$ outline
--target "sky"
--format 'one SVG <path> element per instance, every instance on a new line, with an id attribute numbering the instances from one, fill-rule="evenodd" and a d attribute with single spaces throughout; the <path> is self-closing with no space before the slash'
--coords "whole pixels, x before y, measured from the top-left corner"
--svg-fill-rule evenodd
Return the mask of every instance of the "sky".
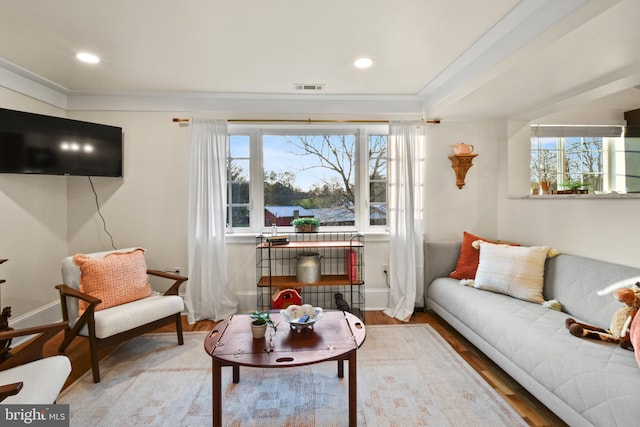
<path id="1" fill-rule="evenodd" d="M 327 178 L 332 174 L 338 175 L 326 168 L 314 167 L 320 164 L 316 155 L 299 155 L 294 153 L 301 151 L 290 145 L 287 141 L 288 136 L 276 135 L 263 135 L 263 158 L 264 170 L 268 172 L 271 171 L 278 173 L 289 171 L 294 173 L 296 177 L 296 181 L 294 185 L 305 191 L 309 190 L 313 184 L 323 184 L 323 178 Z M 249 159 L 249 135 L 232 135 L 231 153 L 231 157 L 235 159 L 235 163 L 245 169 L 248 169 Z"/>
<path id="2" fill-rule="evenodd" d="M 323 179 L 331 172 L 325 168 L 318 168 L 306 169 L 319 164 L 317 157 L 313 155 L 300 155 L 292 154 L 292 147 L 287 144 L 286 137 L 277 135 L 266 135 L 263 139 L 264 145 L 263 149 L 264 165 L 265 171 L 274 171 L 277 173 L 286 171 L 290 171 L 296 174 L 296 183 L 295 185 L 306 191 L 314 184 L 321 184 Z"/>

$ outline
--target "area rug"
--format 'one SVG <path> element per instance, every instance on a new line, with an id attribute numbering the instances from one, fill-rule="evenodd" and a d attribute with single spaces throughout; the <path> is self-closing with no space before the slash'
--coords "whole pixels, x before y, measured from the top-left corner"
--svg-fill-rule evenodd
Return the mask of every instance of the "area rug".
<path id="1" fill-rule="evenodd" d="M 522 419 L 449 345 L 430 325 L 386 325 L 382 326 L 367 326 L 367 339 L 357 353 L 358 373 L 358 426 L 527 426 Z M 212 421 L 211 394 L 211 361 L 203 347 L 205 333 L 185 333 L 185 346 L 177 346 L 174 334 L 152 334 L 135 338 L 123 344 L 100 363 L 102 381 L 94 385 L 89 371 L 61 394 L 57 402 L 70 404 L 70 426 L 148 425 L 153 426 L 209 426 Z M 223 368 L 223 423 L 227 426 L 343 426 L 348 424 L 348 385 L 346 372 L 344 379 L 338 379 L 335 361 L 303 367 L 280 369 L 241 368 L 240 384 L 232 384 L 231 368 Z M 316 327 L 321 333 L 321 323 Z"/>

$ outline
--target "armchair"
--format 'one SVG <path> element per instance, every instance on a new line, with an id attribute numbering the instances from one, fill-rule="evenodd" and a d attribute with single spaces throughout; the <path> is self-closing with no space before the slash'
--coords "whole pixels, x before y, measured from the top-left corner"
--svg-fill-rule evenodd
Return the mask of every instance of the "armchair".
<path id="1" fill-rule="evenodd" d="M 63 283 L 56 286 L 60 293 L 63 320 L 69 323 L 58 351 L 64 352 L 73 339 L 78 336 L 88 338 L 94 383 L 100 382 L 98 350 L 102 347 L 127 340 L 135 336 L 149 332 L 168 324 L 175 323 L 176 332 L 179 346 L 183 344 L 181 313 L 184 307 L 183 299 L 178 294 L 180 285 L 189 279 L 184 276 L 146 268 L 143 254 L 142 261 L 133 266 L 125 262 L 118 264 L 116 273 L 104 278 L 108 285 L 104 285 L 101 278 L 100 286 L 111 286 L 120 287 L 119 292 L 131 287 L 129 277 L 142 275 L 147 287 L 149 275 L 175 281 L 173 285 L 163 294 L 152 292 L 149 286 L 149 295 L 127 302 L 117 303 L 104 309 L 103 299 L 82 291 L 87 286 L 81 286 L 81 276 L 86 283 L 90 276 L 87 270 L 82 270 L 74 261 L 74 257 L 67 257 L 62 262 Z M 91 266 L 94 262 L 112 261 L 120 256 L 124 258 L 132 254 L 140 255 L 141 248 L 130 248 L 121 250 L 101 252 L 83 255 L 83 260 L 88 260 Z M 98 268 L 100 272 L 107 272 L 111 270 Z M 109 300 L 105 297 L 105 304 Z"/>
<path id="2" fill-rule="evenodd" d="M 36 335 L 33 339 L 11 352 L 11 356 L 0 364 L 0 403 L 5 404 L 51 404 L 55 402 L 71 371 L 71 365 L 69 360 L 64 354 L 43 358 L 43 344 L 69 325 L 65 322 L 59 323 L 41 326 L 0 332 L 0 340 L 11 339 L 18 337 Z"/>

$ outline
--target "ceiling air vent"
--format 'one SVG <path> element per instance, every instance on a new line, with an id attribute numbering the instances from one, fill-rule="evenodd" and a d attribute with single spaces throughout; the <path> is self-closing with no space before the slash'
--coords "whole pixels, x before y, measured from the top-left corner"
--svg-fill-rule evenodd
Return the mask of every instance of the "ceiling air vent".
<path id="1" fill-rule="evenodd" d="M 325 87 L 325 84 L 294 84 L 294 89 L 297 91 L 303 91 L 310 92 L 308 91 L 314 92 L 323 91 Z"/>

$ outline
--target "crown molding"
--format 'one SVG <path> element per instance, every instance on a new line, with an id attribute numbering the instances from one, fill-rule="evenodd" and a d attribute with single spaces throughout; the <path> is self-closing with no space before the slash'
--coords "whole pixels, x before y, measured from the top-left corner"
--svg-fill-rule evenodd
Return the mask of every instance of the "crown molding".
<path id="1" fill-rule="evenodd" d="M 423 102 L 421 97 L 410 95 L 367 95 L 283 94 L 209 93 L 203 92 L 141 92 L 71 91 L 0 58 L 0 86 L 68 111 L 94 111 L 98 110 L 111 111 L 169 111 L 173 112 L 194 111 L 209 111 L 231 113 L 261 113 L 298 114 L 302 111 L 306 114 L 356 113 L 363 114 L 421 114 Z"/>
<path id="2" fill-rule="evenodd" d="M 0 85 L 8 89 L 62 109 L 67 109 L 67 95 L 69 91 L 65 88 L 39 76 L 27 70 L 1 58 L 0 59 Z"/>
<path id="3" fill-rule="evenodd" d="M 420 114 L 423 100 L 415 96 L 374 95 L 370 96 L 354 95 L 296 95 L 192 93 L 136 92 L 114 93 L 93 93 L 71 93 L 68 97 L 68 110 L 118 110 L 141 111 L 208 111 L 232 113 L 275 113 L 282 114 L 317 113 L 361 113 L 382 114 L 403 113 Z"/>

